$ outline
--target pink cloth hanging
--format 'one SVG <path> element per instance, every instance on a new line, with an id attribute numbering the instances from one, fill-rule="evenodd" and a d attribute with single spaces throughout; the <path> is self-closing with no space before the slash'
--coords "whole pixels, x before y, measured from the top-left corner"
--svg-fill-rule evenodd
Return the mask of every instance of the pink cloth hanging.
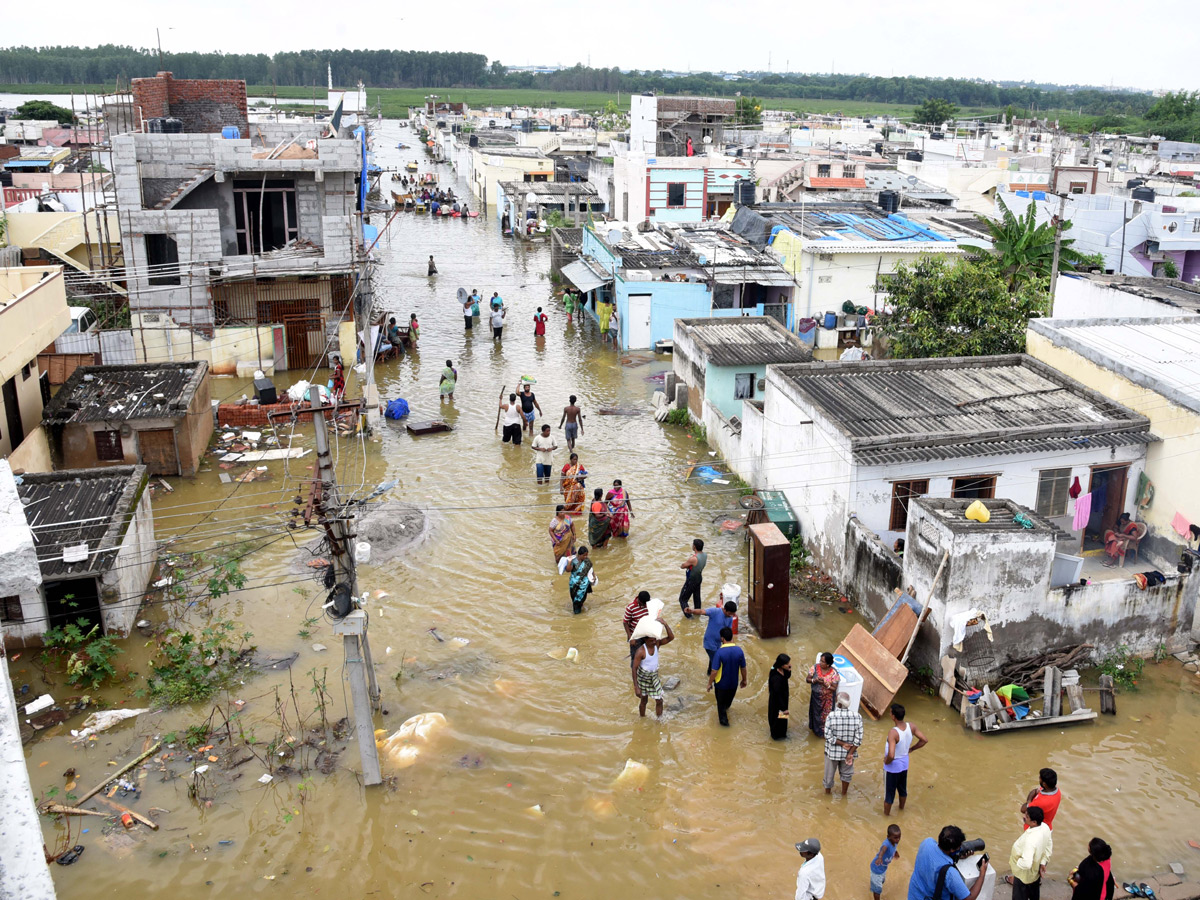
<path id="1" fill-rule="evenodd" d="M 1189 539 L 1191 538 L 1190 529 L 1192 523 L 1179 512 L 1176 513 L 1171 523 L 1172 528 L 1182 537 Z"/>
<path id="2" fill-rule="evenodd" d="M 1091 512 L 1092 492 L 1087 492 L 1076 499 L 1073 523 L 1073 531 L 1079 531 L 1085 529 L 1090 517 Z"/>

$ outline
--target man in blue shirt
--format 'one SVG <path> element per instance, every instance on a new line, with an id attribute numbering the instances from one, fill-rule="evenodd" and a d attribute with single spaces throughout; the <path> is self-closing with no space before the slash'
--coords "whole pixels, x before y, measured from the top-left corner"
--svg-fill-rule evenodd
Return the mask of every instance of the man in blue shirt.
<path id="1" fill-rule="evenodd" d="M 745 657 L 741 648 L 733 644 L 733 633 L 731 627 L 721 627 L 719 634 L 722 644 L 713 656 L 712 667 L 709 673 L 708 689 L 715 692 L 719 721 L 722 726 L 729 726 L 728 710 L 733 701 L 740 683 L 743 688 L 747 686 L 747 674 Z"/>
<path id="2" fill-rule="evenodd" d="M 721 645 L 720 635 L 722 629 L 727 627 L 732 629 L 733 617 L 737 610 L 737 604 L 732 601 L 726 601 L 723 608 L 715 606 L 702 611 L 689 608 L 683 610 L 686 617 L 702 615 L 708 618 L 703 644 L 708 660 L 706 667 L 706 675 L 713 667 L 714 656 Z"/>
<path id="3" fill-rule="evenodd" d="M 965 840 L 965 834 L 956 826 L 948 825 L 941 830 L 936 841 L 932 838 L 925 838 L 919 846 L 914 862 L 914 869 L 909 881 L 908 900 L 976 900 L 985 880 L 988 863 L 982 860 L 979 869 L 979 876 L 969 890 L 961 874 L 954 865 L 954 856 Z M 939 873 L 944 869 L 944 882 L 940 891 L 937 887 Z"/>

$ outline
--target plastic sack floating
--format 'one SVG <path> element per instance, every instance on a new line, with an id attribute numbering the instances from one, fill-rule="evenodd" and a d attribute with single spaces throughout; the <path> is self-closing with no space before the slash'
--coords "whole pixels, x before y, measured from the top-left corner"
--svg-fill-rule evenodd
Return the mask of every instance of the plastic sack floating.
<path id="1" fill-rule="evenodd" d="M 84 726 L 80 731 L 72 730 L 71 734 L 76 742 L 86 740 L 90 735 L 105 731 L 122 721 L 132 718 L 150 710 L 145 708 L 143 709 L 126 709 L 101 711 L 89 715 L 83 724 Z"/>
<path id="2" fill-rule="evenodd" d="M 632 759 L 627 759 L 625 766 L 613 783 L 613 787 L 637 789 L 642 787 L 646 782 L 650 773 L 649 767 Z"/>
<path id="3" fill-rule="evenodd" d="M 990 513 L 984 504 L 980 500 L 976 500 L 967 507 L 965 514 L 965 518 L 984 524 L 990 522 Z"/>
<path id="4" fill-rule="evenodd" d="M 380 749 L 395 768 L 407 768 L 417 761 L 421 748 L 447 723 L 443 714 L 435 712 L 418 714 L 405 721 L 395 733 L 378 743 Z"/>
<path id="5" fill-rule="evenodd" d="M 400 419 L 409 415 L 409 406 L 406 400 L 398 398 L 388 402 L 385 409 L 385 417 L 391 419 Z"/>

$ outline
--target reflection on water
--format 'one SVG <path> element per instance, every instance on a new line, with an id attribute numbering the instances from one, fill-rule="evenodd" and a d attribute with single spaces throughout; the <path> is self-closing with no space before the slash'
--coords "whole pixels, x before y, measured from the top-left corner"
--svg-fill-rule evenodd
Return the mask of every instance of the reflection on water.
<path id="1" fill-rule="evenodd" d="M 832 898 L 866 893 L 868 863 L 883 837 L 881 762 L 886 726 L 871 722 L 849 797 L 825 797 L 821 786 L 822 744 L 803 729 L 807 691 L 798 674 L 819 651 L 832 649 L 857 618 L 824 606 L 816 619 L 795 614 L 790 638 L 765 641 L 743 631 L 750 681 L 731 709 L 732 728 L 720 730 L 705 685 L 700 623 L 683 621 L 674 604 L 690 539 L 707 540 L 706 601 L 724 581 L 746 582 L 743 542 L 713 523 L 734 504 L 731 495 L 682 481 L 689 460 L 706 459 L 706 449 L 646 415 L 601 417 L 598 409 L 620 405 L 645 409 L 667 358 L 632 366 L 600 343 L 593 323 L 569 323 L 550 296 L 548 248 L 502 240 L 494 219 L 444 220 L 401 214 L 380 244 L 379 296 L 400 314 L 417 311 L 423 328 L 420 349 L 379 367 L 382 396 L 408 399 L 414 420 L 443 414 L 456 430 L 415 439 L 391 422 L 372 441 L 340 440 L 337 475 L 347 490 L 365 490 L 394 477 L 400 484 L 392 496 L 427 508 L 430 532 L 392 564 L 364 566 L 359 584 L 389 595 L 372 603 L 371 637 L 388 715 L 376 721 L 390 733 L 412 714 L 439 711 L 448 723 L 390 788 L 361 789 L 353 745 L 334 776 L 316 776 L 303 805 L 298 778 L 261 786 L 252 762 L 208 810 L 193 806 L 181 781 L 149 782 L 140 805 L 167 808 L 162 827 L 122 861 L 104 849 L 94 824 L 81 862 L 54 872 L 62 896 L 211 898 L 219 888 L 285 889 L 313 896 L 599 897 L 630 889 L 652 897 L 789 896 L 799 860 L 792 843 L 813 834 L 824 842 Z M 931 743 L 914 756 L 901 856 L 892 866 L 887 892 L 901 896 L 918 841 L 950 821 L 986 841 L 1001 865 L 1020 828 L 1017 807 L 1045 764 L 1058 769 L 1065 799 L 1057 821 L 1052 877 L 1061 880 L 1098 833 L 1114 844 L 1119 875 L 1144 874 L 1184 856 L 1197 824 L 1200 713 L 1194 679 L 1172 664 L 1151 668 L 1140 693 L 1119 698 L 1120 715 L 1089 726 L 984 737 L 961 730 L 956 714 L 907 687 L 899 696 Z M 565 578 L 555 575 L 546 529 L 559 495 L 535 483 L 531 448 L 502 445 L 494 428 L 501 389 L 512 390 L 522 375 L 533 376 L 545 419 L 555 426 L 571 392 L 588 415 L 578 449 L 594 488 L 622 477 L 637 512 L 630 537 L 594 554 L 600 582 L 583 615 L 571 615 Z M 256 535 L 248 529 L 291 507 L 295 481 L 309 476 L 310 457 L 271 465 L 270 479 L 247 484 L 203 522 L 189 505 L 231 495 L 215 467 L 155 501 L 160 534 L 191 532 L 220 543 Z M 346 712 L 348 691 L 339 684 L 342 651 L 323 620 L 306 639 L 297 634 L 319 590 L 310 582 L 238 593 L 233 609 L 268 653 L 302 652 L 293 672 L 329 667 L 334 717 Z M 641 588 L 663 598 L 679 639 L 663 650 L 663 676 L 681 676 L 662 721 L 638 718 L 620 621 L 624 604 Z M 106 735 L 86 752 L 58 738 L 35 744 L 28 755 L 36 792 L 58 783 L 56 774 L 73 765 L 87 784 L 151 733 L 183 728 L 207 710 L 157 714 Z M 766 725 L 766 672 L 781 650 L 796 660 L 791 737 L 774 744 Z M 502 344 L 481 327 L 464 333 L 456 288 L 499 291 L 510 309 Z M 297 580 L 292 543 L 280 539 L 252 557 L 253 582 Z M 247 722 L 270 718 L 271 689 L 283 676 L 264 676 L 245 685 Z M 460 370 L 454 404 L 442 406 L 436 384 L 447 358 Z M 385 166 L 397 163 L 400 125 L 389 121 L 378 141 Z M 650 769 L 641 789 L 615 783 L 629 758 Z M 550 313 L 548 335 L 535 344 L 532 317 L 539 304 Z M 127 663 L 145 672 L 144 649 L 130 639 Z M 242 393 L 242 383 L 223 379 L 213 397 Z M 297 441 L 311 447 L 311 430 L 297 428 Z M 430 252 L 441 274 L 424 275 Z M 573 646 L 578 660 L 555 659 Z"/>

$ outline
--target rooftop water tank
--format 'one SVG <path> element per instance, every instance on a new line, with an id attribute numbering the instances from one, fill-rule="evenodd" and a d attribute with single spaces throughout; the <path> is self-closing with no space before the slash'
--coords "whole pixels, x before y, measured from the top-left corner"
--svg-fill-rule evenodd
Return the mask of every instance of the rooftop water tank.
<path id="1" fill-rule="evenodd" d="M 1153 202 L 1155 199 L 1155 189 L 1143 185 L 1134 188 L 1131 193 L 1131 198 L 1135 200 Z"/>
<path id="2" fill-rule="evenodd" d="M 180 134 L 184 132 L 184 128 L 182 120 L 172 117 L 163 119 L 163 133 L 174 134 Z"/>
<path id="3" fill-rule="evenodd" d="M 477 135 L 472 133 L 469 137 L 468 142 L 470 147 L 477 147 L 479 144 L 479 140 Z"/>
<path id="4" fill-rule="evenodd" d="M 919 150 L 911 150 L 906 152 L 905 158 L 910 161 L 923 162 L 923 152 Z"/>
<path id="5" fill-rule="evenodd" d="M 754 182 L 748 178 L 744 178 L 738 182 L 736 190 L 736 202 L 742 206 L 754 206 L 756 199 Z"/>
<path id="6" fill-rule="evenodd" d="M 894 213 L 898 211 L 900 203 L 900 194 L 892 190 L 886 190 L 880 192 L 878 196 L 878 204 L 886 213 Z"/>
<path id="7" fill-rule="evenodd" d="M 1135 188 L 1144 184 L 1145 183 L 1144 179 L 1136 178 L 1138 179 L 1131 179 L 1127 180 L 1126 188 L 1130 189 Z"/>
<path id="8" fill-rule="evenodd" d="M 232 140 L 240 139 L 240 127 L 231 125 L 222 127 L 222 137 L 225 139 L 234 139 Z"/>

